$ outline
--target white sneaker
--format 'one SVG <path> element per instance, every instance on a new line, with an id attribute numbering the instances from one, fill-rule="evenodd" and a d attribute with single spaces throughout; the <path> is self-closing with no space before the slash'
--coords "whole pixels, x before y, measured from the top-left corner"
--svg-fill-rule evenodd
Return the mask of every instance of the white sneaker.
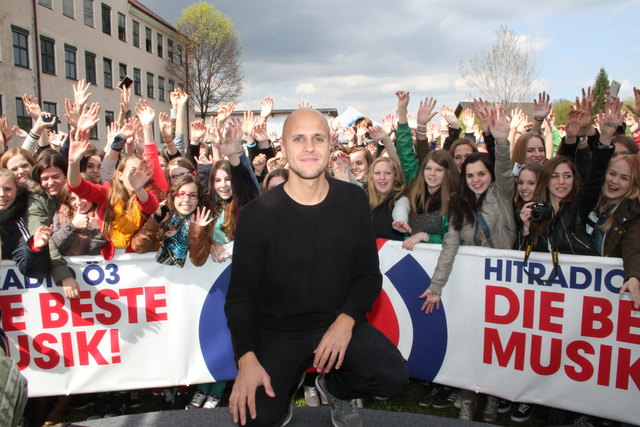
<path id="1" fill-rule="evenodd" d="M 320 399 L 318 395 L 318 392 L 316 388 L 312 386 L 304 386 L 304 396 L 306 404 L 310 407 L 318 407 L 320 404 Z"/>
<path id="2" fill-rule="evenodd" d="M 206 396 L 206 400 L 204 403 L 202 407 L 205 409 L 211 409 L 215 408 L 219 405 L 220 401 L 220 398 L 212 395 L 208 395 Z"/>
<path id="3" fill-rule="evenodd" d="M 207 395 L 199 391 L 196 391 L 192 398 L 191 402 L 184 408 L 186 409 L 190 409 L 201 408 L 207 398 Z"/>

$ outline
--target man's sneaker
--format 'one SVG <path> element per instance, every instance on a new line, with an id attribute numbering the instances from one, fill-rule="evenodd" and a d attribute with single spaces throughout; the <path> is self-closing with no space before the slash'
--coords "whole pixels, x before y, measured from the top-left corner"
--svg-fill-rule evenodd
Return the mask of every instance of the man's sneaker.
<path id="1" fill-rule="evenodd" d="M 573 425 L 577 425 L 589 427 L 594 427 L 598 424 L 594 418 L 590 416 L 586 415 L 581 415 L 575 419 Z"/>
<path id="2" fill-rule="evenodd" d="M 453 388 L 445 386 L 441 390 L 435 398 L 432 404 L 432 408 L 441 409 L 449 407 L 452 405 L 456 398 L 458 389 Z"/>
<path id="3" fill-rule="evenodd" d="M 153 393 L 152 391 L 152 407 L 154 412 L 163 411 L 165 408 L 165 402 L 164 395 L 162 392 L 158 392 L 154 391 Z"/>
<path id="4" fill-rule="evenodd" d="M 509 412 L 509 411 L 511 408 L 512 402 L 508 400 L 502 399 L 500 399 L 500 403 L 498 407 L 498 413 L 502 414 L 505 413 Z"/>
<path id="5" fill-rule="evenodd" d="M 493 422 L 497 420 L 498 411 L 499 403 L 499 399 L 493 396 L 487 396 L 484 412 L 483 410 L 483 420 L 486 422 Z"/>
<path id="6" fill-rule="evenodd" d="M 474 413 L 476 409 L 477 404 L 477 400 L 475 398 L 470 400 L 461 400 L 461 406 L 459 414 L 458 419 L 468 421 L 472 421 Z"/>
<path id="7" fill-rule="evenodd" d="M 290 397 L 289 404 L 287 411 L 284 415 L 281 422 L 276 424 L 277 426 L 282 427 L 287 426 L 290 422 L 292 418 L 295 399 L 296 394 L 300 387 L 303 385 L 306 374 L 303 372 L 299 380 L 297 385 L 292 392 Z"/>
<path id="8" fill-rule="evenodd" d="M 418 401 L 418 406 L 428 407 L 433 403 L 435 399 L 442 389 L 440 385 L 432 383 L 424 383 L 422 387 L 422 393 Z"/>
<path id="9" fill-rule="evenodd" d="M 313 386 L 304 386 L 304 395 L 305 401 L 307 406 L 312 407 L 318 407 L 320 404 L 320 397 L 319 397 L 317 389 Z"/>
<path id="10" fill-rule="evenodd" d="M 520 403 L 517 408 L 511 416 L 511 420 L 515 422 L 525 422 L 529 420 L 531 416 L 532 412 L 533 406 L 525 403 Z"/>
<path id="11" fill-rule="evenodd" d="M 322 374 L 316 377 L 315 383 L 320 395 L 325 397 L 329 404 L 331 412 L 331 419 L 334 427 L 363 427 L 362 419 L 358 408 L 355 399 L 349 400 L 341 400 L 330 394 L 326 387 L 325 376 Z"/>
<path id="12" fill-rule="evenodd" d="M 198 390 L 194 393 L 194 394 L 189 404 L 185 406 L 185 409 L 192 409 L 201 408 L 205 402 L 208 396 Z"/>
<path id="13" fill-rule="evenodd" d="M 211 409 L 216 408 L 219 404 L 221 399 L 218 397 L 212 395 L 208 395 L 206 396 L 206 400 L 204 403 L 202 407 L 205 409 Z"/>
<path id="14" fill-rule="evenodd" d="M 455 390 L 457 391 L 452 392 L 451 396 L 453 397 L 453 405 L 456 409 L 460 409 L 462 406 L 462 394 L 458 391 L 460 390 Z"/>

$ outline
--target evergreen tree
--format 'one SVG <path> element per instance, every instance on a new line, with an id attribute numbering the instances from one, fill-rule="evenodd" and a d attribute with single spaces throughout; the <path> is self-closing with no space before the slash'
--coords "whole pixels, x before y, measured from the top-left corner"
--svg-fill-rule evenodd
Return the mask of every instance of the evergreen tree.
<path id="1" fill-rule="evenodd" d="M 608 76 L 603 66 L 599 72 L 596 78 L 593 88 L 594 93 L 595 97 L 595 104 L 593 109 L 592 114 L 596 114 L 604 111 L 605 103 L 605 96 L 610 84 Z"/>

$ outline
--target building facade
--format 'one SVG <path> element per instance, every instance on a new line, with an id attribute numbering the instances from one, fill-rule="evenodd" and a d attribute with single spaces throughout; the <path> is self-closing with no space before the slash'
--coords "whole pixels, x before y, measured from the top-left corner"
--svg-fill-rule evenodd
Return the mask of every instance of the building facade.
<path id="1" fill-rule="evenodd" d="M 118 84 L 126 75 L 133 79 L 131 103 L 132 110 L 140 97 L 146 98 L 157 113 L 171 109 L 169 93 L 175 87 L 184 87 L 184 83 L 176 80 L 169 72 L 170 63 L 186 66 L 184 37 L 171 25 L 136 0 L 5 0 L 0 2 L 0 112 L 5 113 L 10 124 L 17 124 L 28 132 L 32 121 L 25 112 L 21 97 L 24 93 L 37 96 L 43 110 L 60 116 L 63 123 L 62 129 L 67 130 L 64 114 L 64 98 L 73 98 L 73 86 L 80 78 L 91 82 L 89 102 L 99 102 L 101 106 L 101 121 L 92 133 L 93 142 L 102 148 L 106 141 L 106 126 L 117 118 L 120 98 Z"/>

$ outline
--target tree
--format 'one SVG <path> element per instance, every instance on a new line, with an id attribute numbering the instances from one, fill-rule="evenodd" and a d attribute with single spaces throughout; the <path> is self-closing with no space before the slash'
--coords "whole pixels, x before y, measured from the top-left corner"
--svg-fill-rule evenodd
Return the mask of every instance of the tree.
<path id="1" fill-rule="evenodd" d="M 555 123 L 557 125 L 562 125 L 566 124 L 567 117 L 568 113 L 572 108 L 574 104 L 570 101 L 565 99 L 561 99 L 553 102 L 553 112 L 556 116 Z"/>
<path id="2" fill-rule="evenodd" d="M 484 98 L 491 102 L 501 103 L 510 108 L 512 104 L 520 102 L 531 101 L 533 94 L 532 86 L 537 73 L 535 54 L 528 46 L 522 46 L 518 36 L 506 26 L 501 26 L 496 33 L 496 41 L 489 51 L 482 51 L 477 55 L 469 60 L 467 64 L 461 63 L 459 69 L 461 77 L 472 87 L 479 91 Z"/>
<path id="3" fill-rule="evenodd" d="M 176 27 L 186 38 L 186 50 L 187 56 L 186 67 L 176 63 L 169 63 L 170 72 L 179 80 L 188 82 L 188 90 L 202 118 L 216 105 L 223 101 L 228 102 L 236 101 L 242 92 L 242 75 L 240 63 L 240 53 L 241 47 L 238 34 L 230 18 L 226 16 L 206 2 L 197 2 L 184 9 L 181 14 L 176 20 Z"/>
<path id="4" fill-rule="evenodd" d="M 596 114 L 604 111 L 606 93 L 609 87 L 610 82 L 608 76 L 603 66 L 599 72 L 596 78 L 593 88 L 594 93 L 596 102 L 592 112 L 592 114 Z"/>

